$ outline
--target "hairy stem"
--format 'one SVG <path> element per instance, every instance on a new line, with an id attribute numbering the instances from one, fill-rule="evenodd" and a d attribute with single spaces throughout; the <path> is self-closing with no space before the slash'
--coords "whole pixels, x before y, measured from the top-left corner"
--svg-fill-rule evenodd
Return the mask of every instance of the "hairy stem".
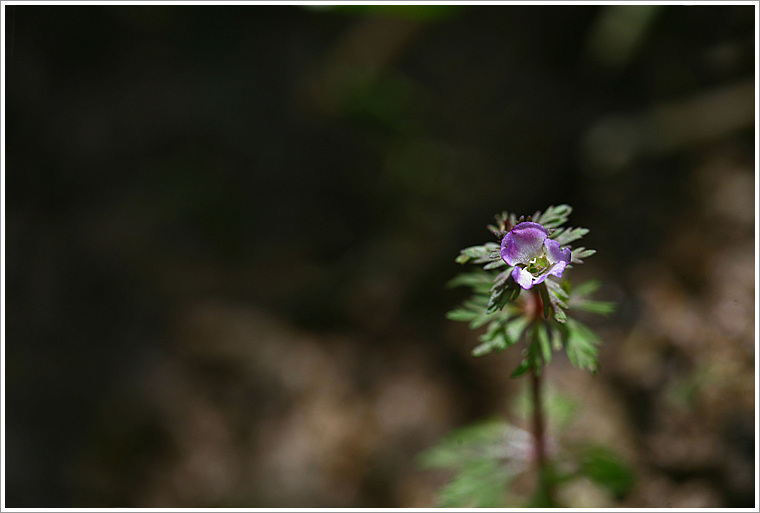
<path id="1" fill-rule="evenodd" d="M 542 402 L 542 381 L 540 372 L 534 368 L 531 373 L 533 409 L 533 423 L 532 427 L 533 431 L 535 449 L 534 453 L 535 461 L 540 477 L 541 485 L 545 479 L 546 457 L 545 431 Z"/>
<path id="2" fill-rule="evenodd" d="M 550 474 L 550 469 L 548 463 L 546 447 L 545 424 L 543 413 L 542 398 L 542 374 L 534 368 L 531 373 L 532 386 L 533 412 L 533 421 L 534 449 L 535 463 L 537 468 L 538 480 L 538 496 L 542 497 L 542 501 L 548 506 L 554 505 L 552 480 Z"/>
<path id="3" fill-rule="evenodd" d="M 534 452 L 535 462 L 538 474 L 538 491 L 549 504 L 553 503 L 551 479 L 547 459 L 545 428 L 545 421 L 543 413 L 542 392 L 542 380 L 543 374 L 540 362 L 535 362 L 531 372 L 533 412 L 533 421 L 532 426 L 534 442 Z M 533 297 L 535 301 L 534 314 L 534 321 L 537 327 L 542 321 L 543 301 L 539 292 L 535 289 Z"/>

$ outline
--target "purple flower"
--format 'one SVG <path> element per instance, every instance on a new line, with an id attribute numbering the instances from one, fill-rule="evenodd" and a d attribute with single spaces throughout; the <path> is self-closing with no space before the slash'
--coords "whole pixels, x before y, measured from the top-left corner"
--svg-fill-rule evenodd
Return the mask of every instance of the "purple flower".
<path id="1" fill-rule="evenodd" d="M 501 249 L 501 257 L 508 265 L 513 266 L 512 277 L 523 289 L 530 289 L 533 285 L 542 283 L 549 275 L 561 277 L 566 266 L 571 262 L 571 248 L 561 248 L 558 242 L 548 237 L 547 229 L 540 224 L 533 222 L 523 222 L 518 224 L 502 238 Z"/>

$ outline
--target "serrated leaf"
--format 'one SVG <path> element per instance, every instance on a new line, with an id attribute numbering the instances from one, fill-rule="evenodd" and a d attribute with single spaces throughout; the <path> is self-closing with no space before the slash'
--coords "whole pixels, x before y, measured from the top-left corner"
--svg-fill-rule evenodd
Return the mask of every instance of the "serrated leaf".
<path id="1" fill-rule="evenodd" d="M 513 285 L 511 289 L 507 289 L 510 295 L 509 299 L 510 301 L 514 301 L 518 298 L 521 293 L 523 289 L 518 285 L 515 283 L 511 284 Z"/>
<path id="2" fill-rule="evenodd" d="M 479 294 L 487 294 L 492 285 L 493 281 L 492 273 L 479 269 L 470 272 L 461 274 L 448 282 L 447 287 L 452 288 L 462 286 L 466 286 L 472 288 L 474 293 Z"/>
<path id="3" fill-rule="evenodd" d="M 556 316 L 564 317 L 563 309 L 567 309 L 568 305 L 566 301 L 568 297 L 564 289 L 552 280 L 546 280 L 547 288 L 549 292 L 549 300 L 554 310 L 555 316 L 559 322 L 563 322 Z"/>
<path id="4" fill-rule="evenodd" d="M 492 353 L 497 353 L 505 350 L 511 345 L 510 341 L 506 338 L 503 329 L 499 329 L 494 333 L 492 338 L 486 339 L 484 335 L 479 338 L 483 342 L 477 346 L 472 350 L 471 354 L 476 357 L 484 356 L 484 355 Z"/>
<path id="5" fill-rule="evenodd" d="M 500 273 L 495 277 L 489 290 L 492 292 L 498 288 L 504 286 L 510 278 L 512 270 L 515 268 L 513 267 L 509 267 Z"/>
<path id="6" fill-rule="evenodd" d="M 567 291 L 563 288 L 561 284 L 551 279 L 548 279 L 544 281 L 550 293 L 550 297 L 554 296 L 559 299 L 564 300 L 569 299 L 569 295 Z"/>
<path id="7" fill-rule="evenodd" d="M 500 259 L 499 260 L 495 260 L 489 263 L 482 268 L 485 270 L 489 270 L 494 269 L 505 266 L 508 264 L 506 262 Z"/>
<path id="8" fill-rule="evenodd" d="M 572 242 L 581 238 L 587 234 L 589 230 L 585 228 L 572 228 L 568 227 L 568 228 L 561 229 L 551 235 L 551 238 L 555 239 L 562 247 Z"/>
<path id="9" fill-rule="evenodd" d="M 535 328 L 525 332 L 526 343 L 526 347 L 523 352 L 524 358 L 512 374 L 511 377 L 518 377 L 531 370 L 540 376 L 542 367 L 542 354 L 541 343 L 538 338 L 542 336 L 539 331 L 540 325 Z"/>
<path id="10" fill-rule="evenodd" d="M 490 321 L 490 318 L 486 315 L 481 314 L 477 317 L 471 321 L 469 327 L 474 330 L 479 328 L 484 325 Z"/>
<path id="11" fill-rule="evenodd" d="M 546 327 L 543 325 L 539 325 L 536 330 L 537 332 L 537 342 L 540 348 L 541 355 L 543 360 L 544 364 L 549 364 L 551 360 L 552 354 L 552 348 L 550 342 L 549 336 Z"/>
<path id="12" fill-rule="evenodd" d="M 450 481 L 440 490 L 437 505 L 444 507 L 498 507 L 505 506 L 504 501 L 512 478 L 530 467 L 524 457 L 522 448 L 530 439 L 530 434 L 505 422 L 492 420 L 463 428 L 453 432 L 432 448 L 427 450 L 418 457 L 418 463 L 424 468 L 434 468 L 452 470 L 454 474 Z"/>
<path id="13" fill-rule="evenodd" d="M 480 262 L 491 260 L 491 256 L 493 252 L 500 249 L 500 246 L 491 242 L 489 242 L 482 245 L 472 246 L 461 250 L 459 256 L 454 260 L 458 263 L 463 264 L 473 260 Z"/>
<path id="14" fill-rule="evenodd" d="M 579 247 L 571 251 L 571 263 L 583 263 L 582 259 L 591 256 L 596 253 L 596 250 L 591 249 L 587 249 L 584 247 Z"/>
<path id="15" fill-rule="evenodd" d="M 501 289 L 496 289 L 491 291 L 486 308 L 488 312 L 496 311 L 498 306 L 501 299 L 504 294 L 505 290 L 500 288 Z"/>
<path id="16" fill-rule="evenodd" d="M 505 293 L 506 289 L 501 288 L 493 291 L 490 297 L 486 308 L 486 312 L 490 314 L 501 310 L 506 304 L 510 299 L 509 293 Z"/>
<path id="17" fill-rule="evenodd" d="M 586 300 L 582 300 L 572 304 L 574 309 L 580 310 L 601 315 L 608 315 L 614 313 L 617 305 L 613 302 Z"/>
<path id="18" fill-rule="evenodd" d="M 460 253 L 471 258 L 477 258 L 488 255 L 492 251 L 484 245 L 486 244 L 482 245 L 472 246 L 461 250 Z"/>
<path id="19" fill-rule="evenodd" d="M 589 296 L 598 290 L 601 286 L 601 281 L 597 280 L 590 280 L 578 285 L 574 286 L 572 289 L 572 297 L 584 297 Z"/>
<path id="20" fill-rule="evenodd" d="M 600 485 L 608 489 L 618 497 L 622 497 L 632 488 L 635 478 L 634 472 L 615 452 L 605 447 L 594 445 L 585 446 L 580 459 L 579 473 L 586 476 Z"/>
<path id="21" fill-rule="evenodd" d="M 440 489 L 437 506 L 445 508 L 461 508 L 465 507 L 486 508 L 495 508 L 502 507 L 508 484 L 511 476 L 498 467 L 496 462 L 488 462 L 480 461 L 471 465 Z"/>
<path id="22" fill-rule="evenodd" d="M 499 335 L 503 327 L 503 323 L 501 319 L 495 319 L 490 323 L 486 332 L 479 337 L 479 340 L 484 341 L 488 341 L 492 340 Z"/>
<path id="23" fill-rule="evenodd" d="M 499 350 L 496 344 L 492 341 L 488 341 L 480 344 L 471 350 L 471 355 L 474 357 L 479 357 L 484 356 L 493 352 L 498 352 Z"/>
<path id="24" fill-rule="evenodd" d="M 529 362 L 534 372 L 537 376 L 540 376 L 542 371 L 542 364 L 540 344 L 535 333 L 528 332 L 528 336 L 526 336 L 528 344 L 526 351 L 526 358 Z"/>
<path id="25" fill-rule="evenodd" d="M 476 312 L 462 308 L 458 308 L 447 313 L 446 318 L 450 320 L 457 321 L 468 322 L 474 319 L 480 315 Z"/>
<path id="26" fill-rule="evenodd" d="M 504 329 L 506 337 L 514 344 L 520 337 L 531 320 L 523 316 L 519 316 L 507 323 Z"/>
<path id="27" fill-rule="evenodd" d="M 499 244 L 492 242 L 487 242 L 482 245 L 482 247 L 486 250 L 489 255 L 494 252 L 500 253 L 500 248 L 501 248 L 500 244 Z"/>
<path id="28" fill-rule="evenodd" d="M 550 331 L 551 329 L 551 342 L 552 348 L 556 351 L 561 350 L 563 346 L 562 331 L 554 326 L 551 326 Z"/>
<path id="29" fill-rule="evenodd" d="M 616 304 L 612 302 L 591 300 L 586 298 L 595 292 L 600 288 L 601 284 L 600 280 L 591 280 L 573 288 L 569 304 L 574 309 L 602 315 L 607 315 L 613 313 L 616 308 Z"/>
<path id="30" fill-rule="evenodd" d="M 566 326 L 567 331 L 565 348 L 569 359 L 572 365 L 577 368 L 586 369 L 594 374 L 598 368 L 598 346 L 600 342 L 595 333 L 590 329 L 581 323 L 573 319 L 568 319 Z"/>
<path id="31" fill-rule="evenodd" d="M 516 378 L 521 376 L 528 372 L 531 368 L 531 364 L 527 359 L 523 359 L 515 370 L 510 374 L 510 378 Z"/>
<path id="32" fill-rule="evenodd" d="M 557 228 L 566 222 L 573 208 L 566 204 L 548 207 L 542 214 L 537 213 L 533 220 L 547 228 Z"/>
<path id="33" fill-rule="evenodd" d="M 567 297 L 567 293 L 556 281 L 546 279 L 544 283 L 546 283 L 549 294 L 548 295 L 554 313 L 554 317 L 557 322 L 564 323 L 566 322 L 567 317 L 564 311 L 568 306 L 565 300 Z"/>
<path id="34" fill-rule="evenodd" d="M 451 288 L 459 286 L 467 286 L 474 287 L 478 285 L 487 284 L 491 284 L 490 276 L 488 273 L 480 271 L 476 271 L 468 273 L 462 273 L 448 282 L 447 286 Z"/>
<path id="35" fill-rule="evenodd" d="M 417 461 L 424 468 L 455 469 L 467 464 L 475 458 L 487 455 L 489 447 L 502 443 L 510 428 L 509 424 L 499 420 L 489 420 L 459 428 L 445 436 L 437 445 L 425 451 L 418 456 Z"/>

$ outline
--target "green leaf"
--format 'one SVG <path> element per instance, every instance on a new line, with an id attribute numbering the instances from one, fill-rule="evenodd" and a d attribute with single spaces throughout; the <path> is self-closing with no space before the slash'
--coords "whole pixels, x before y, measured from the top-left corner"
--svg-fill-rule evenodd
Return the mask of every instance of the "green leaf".
<path id="1" fill-rule="evenodd" d="M 500 310 L 505 306 L 507 302 L 511 300 L 510 296 L 504 288 L 499 288 L 492 292 L 487 305 L 486 310 L 488 314 L 496 312 Z"/>
<path id="2" fill-rule="evenodd" d="M 572 304 L 574 309 L 576 309 L 602 315 L 608 315 L 612 313 L 616 310 L 617 305 L 613 302 L 583 300 Z"/>
<path id="3" fill-rule="evenodd" d="M 479 269 L 471 272 L 461 274 L 448 282 L 447 286 L 451 288 L 462 286 L 466 286 L 472 288 L 475 293 L 487 293 L 492 286 L 493 278 L 491 273 Z"/>
<path id="4" fill-rule="evenodd" d="M 513 267 L 509 267 L 503 271 L 494 278 L 493 283 L 489 291 L 493 291 L 500 287 L 504 286 L 510 278 L 512 270 L 515 268 Z"/>
<path id="5" fill-rule="evenodd" d="M 591 280 L 573 288 L 569 303 L 571 308 L 592 313 L 603 315 L 607 315 L 613 313 L 616 308 L 615 302 L 597 301 L 586 298 L 597 291 L 601 287 L 601 282 L 597 280 Z"/>
<path id="6" fill-rule="evenodd" d="M 437 445 L 418 455 L 418 463 L 424 468 L 457 469 L 478 457 L 482 457 L 486 448 L 500 444 L 512 428 L 506 423 L 500 420 L 487 420 L 457 429 L 446 436 Z"/>
<path id="7" fill-rule="evenodd" d="M 583 263 L 582 259 L 591 256 L 596 253 L 596 250 L 591 249 L 587 249 L 584 247 L 579 247 L 571 251 L 571 263 Z"/>
<path id="8" fill-rule="evenodd" d="M 566 326 L 567 331 L 565 348 L 569 359 L 572 365 L 577 368 L 589 370 L 592 374 L 598 370 L 598 346 L 600 342 L 595 333 L 590 329 L 581 323 L 573 319 L 568 319 Z"/>
<path id="9" fill-rule="evenodd" d="M 494 352 L 500 352 L 515 344 L 518 340 L 525 327 L 530 321 L 521 316 L 511 319 L 513 312 L 505 312 L 491 323 L 487 332 L 479 338 L 482 343 L 474 348 L 471 353 L 474 356 L 479 357 Z"/>
<path id="10" fill-rule="evenodd" d="M 531 336 L 528 336 L 528 346 L 526 352 L 526 357 L 535 373 L 540 376 L 542 371 L 543 364 L 542 364 L 540 343 L 537 338 L 533 333 L 529 332 Z"/>
<path id="11" fill-rule="evenodd" d="M 447 436 L 435 446 L 420 454 L 417 459 L 419 465 L 425 468 L 447 469 L 455 472 L 451 481 L 440 490 L 437 505 L 443 507 L 505 507 L 505 500 L 512 479 L 527 468 L 522 459 L 514 457 L 512 447 L 523 442 L 530 434 L 505 422 L 497 420 L 491 420 L 456 430 Z"/>
<path id="12" fill-rule="evenodd" d="M 494 340 L 484 342 L 472 349 L 471 354 L 474 357 L 479 357 L 484 356 L 493 352 L 499 352 L 506 348 L 500 342 L 502 341 L 492 341 Z"/>
<path id="13" fill-rule="evenodd" d="M 474 287 L 486 283 L 490 284 L 490 277 L 488 272 L 477 271 L 467 273 L 463 273 L 448 282 L 448 287 L 453 288 L 459 286 L 467 286 Z"/>
<path id="14" fill-rule="evenodd" d="M 633 471 L 615 452 L 608 448 L 595 445 L 590 445 L 585 447 L 581 456 L 579 472 L 609 490 L 619 498 L 629 492 L 634 483 L 635 475 Z"/>
<path id="15" fill-rule="evenodd" d="M 478 357 L 486 355 L 492 352 L 498 352 L 496 348 L 496 344 L 492 341 L 487 341 L 480 344 L 471 350 L 471 355 L 474 357 Z"/>
<path id="16" fill-rule="evenodd" d="M 562 331 L 555 326 L 551 326 L 550 331 L 551 329 L 551 342 L 552 348 L 556 351 L 561 350 L 563 346 Z"/>
<path id="17" fill-rule="evenodd" d="M 538 339 L 540 335 L 537 333 L 537 329 L 532 329 L 525 332 L 527 345 L 523 352 L 524 358 L 510 376 L 510 377 L 515 378 L 521 376 L 530 370 L 532 370 L 540 376 L 543 363 L 542 364 L 542 359 L 540 343 Z"/>
<path id="18" fill-rule="evenodd" d="M 543 282 L 546 283 L 546 288 L 549 289 L 549 299 L 553 296 L 557 299 L 563 302 L 568 300 L 570 297 L 566 290 L 560 284 L 553 280 L 548 280 L 548 279 Z M 567 304 L 563 307 L 567 309 Z"/>
<path id="19" fill-rule="evenodd" d="M 557 206 L 549 206 L 544 213 L 537 212 L 534 214 L 533 221 L 538 223 L 549 229 L 558 227 L 565 223 L 572 211 L 572 207 L 566 204 L 564 204 Z"/>
<path id="20" fill-rule="evenodd" d="M 474 319 L 480 315 L 476 312 L 462 308 L 458 308 L 447 313 L 446 316 L 447 319 L 455 321 L 461 321 L 468 322 Z"/>
<path id="21" fill-rule="evenodd" d="M 598 290 L 601 286 L 601 280 L 589 280 L 581 284 L 574 286 L 572 289 L 572 293 L 573 297 L 585 297 L 589 296 Z"/>
<path id="22" fill-rule="evenodd" d="M 555 320 L 561 323 L 565 323 L 567 319 L 564 309 L 568 308 L 566 301 L 568 298 L 567 292 L 563 289 L 561 285 L 554 281 L 546 279 L 545 281 L 549 294 L 549 299 L 554 311 Z"/>
<path id="23" fill-rule="evenodd" d="M 482 268 L 485 270 L 489 270 L 494 269 L 505 266 L 508 264 L 503 260 L 499 259 L 500 260 L 495 260 L 487 264 Z"/>
<path id="24" fill-rule="evenodd" d="M 474 330 L 477 329 L 486 324 L 491 320 L 490 316 L 483 312 L 481 312 L 471 321 L 469 327 Z"/>
<path id="25" fill-rule="evenodd" d="M 467 255 L 463 254 L 461 254 L 456 257 L 455 262 L 460 264 L 464 264 L 468 262 L 468 261 L 472 258 Z"/>
<path id="26" fill-rule="evenodd" d="M 542 325 L 538 325 L 536 329 L 537 333 L 537 342 L 540 348 L 540 351 L 544 364 L 548 364 L 551 362 L 552 354 L 552 349 L 549 337 L 546 326 Z"/>
<path id="27" fill-rule="evenodd" d="M 504 506 L 504 499 L 511 476 L 500 469 L 496 461 L 480 460 L 470 464 L 458 475 L 440 490 L 437 506 L 445 508 L 464 508 L 468 507 L 483 508 L 498 508 Z"/>
<path id="28" fill-rule="evenodd" d="M 528 372 L 531 368 L 531 362 L 527 359 L 522 359 L 517 368 L 511 373 L 510 378 L 516 378 L 521 376 Z"/>
<path id="29" fill-rule="evenodd" d="M 479 339 L 482 341 L 490 341 L 503 334 L 503 328 L 505 319 L 499 318 L 492 321 L 489 326 L 487 332 L 480 336 Z"/>
<path id="30" fill-rule="evenodd" d="M 485 262 L 499 257 L 498 252 L 495 256 L 494 254 L 501 249 L 497 243 L 489 242 L 482 245 L 469 247 L 460 251 L 460 255 L 456 258 L 455 262 L 462 264 L 466 263 L 471 260 L 475 260 L 477 262 Z"/>
<path id="31" fill-rule="evenodd" d="M 570 227 L 566 228 L 560 229 L 549 236 L 558 242 L 562 247 L 572 242 L 581 238 L 587 234 L 589 230 L 585 228 L 571 228 Z"/>
<path id="32" fill-rule="evenodd" d="M 511 289 L 507 289 L 510 294 L 509 300 L 514 301 L 518 298 L 521 293 L 522 289 L 519 285 L 513 283 L 513 287 Z"/>
<path id="33" fill-rule="evenodd" d="M 512 344 L 516 342 L 519 339 L 523 332 L 530 322 L 530 319 L 523 316 L 518 316 L 513 320 L 508 323 L 505 327 L 505 333 L 508 339 L 512 341 Z"/>

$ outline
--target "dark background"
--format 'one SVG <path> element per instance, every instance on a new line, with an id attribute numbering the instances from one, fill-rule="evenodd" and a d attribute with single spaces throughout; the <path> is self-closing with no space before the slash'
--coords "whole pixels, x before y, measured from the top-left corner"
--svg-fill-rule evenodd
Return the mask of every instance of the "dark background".
<path id="1" fill-rule="evenodd" d="M 445 477 L 420 470 L 414 458 L 451 430 L 488 416 L 508 416 L 508 402 L 524 384 L 507 378 L 519 355 L 469 357 L 478 335 L 444 317 L 466 294 L 445 284 L 462 269 L 453 262 L 460 248 L 491 240 L 485 226 L 502 209 L 526 215 L 561 202 L 574 206 L 571 224 L 592 229 L 582 243 L 600 252 L 567 274 L 572 279 L 601 278 L 601 297 L 621 303 L 614 317 L 588 321 L 603 337 L 601 373 L 592 378 L 558 355 L 549 370 L 548 382 L 579 402 L 578 433 L 616 448 L 638 472 L 635 489 L 624 498 L 607 497 L 589 485 L 565 494 L 566 504 L 641 507 L 751 507 L 754 502 L 755 428 L 754 7 L 750 6 L 460 6 L 448 7 L 99 6 L 5 6 L 6 70 L 6 506 L 15 507 L 429 507 Z"/>

